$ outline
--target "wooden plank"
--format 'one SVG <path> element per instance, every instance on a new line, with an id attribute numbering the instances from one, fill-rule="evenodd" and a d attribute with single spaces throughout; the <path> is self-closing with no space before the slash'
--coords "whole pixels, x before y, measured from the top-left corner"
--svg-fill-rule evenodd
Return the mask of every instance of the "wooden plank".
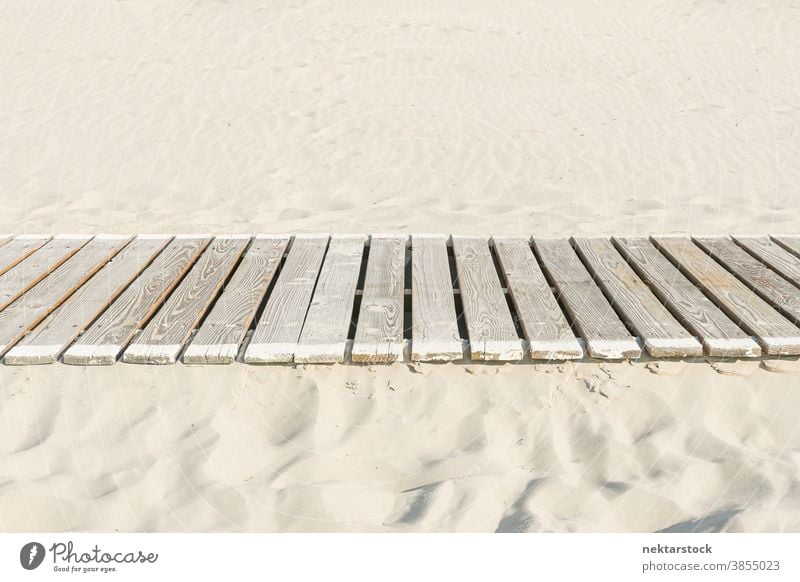
<path id="1" fill-rule="evenodd" d="M 411 238 L 412 272 L 412 328 L 411 359 L 415 361 L 442 361 L 463 359 L 462 343 L 459 335 L 452 282 L 447 251 L 447 237 L 443 235 L 429 234 L 414 234 Z"/>
<path id="2" fill-rule="evenodd" d="M 67 346 L 74 340 L 77 335 L 95 320 L 103 311 L 136 277 L 170 241 L 172 237 L 143 235 L 138 237 L 119 252 L 104 267 L 46 318 L 43 322 L 7 353 L 4 360 L 6 364 L 15 365 L 47 364 L 54 363 Z"/>
<path id="3" fill-rule="evenodd" d="M 233 276 L 183 355 L 183 362 L 189 364 L 229 364 L 234 362 L 241 344 L 261 302 L 280 264 L 290 239 L 289 235 L 258 235 L 247 250 Z"/>
<path id="4" fill-rule="evenodd" d="M 5 234 L 4 237 L 5 241 L 0 248 L 0 276 L 16 265 L 45 244 L 52 238 L 50 235 L 21 235 L 9 240 Z"/>
<path id="5" fill-rule="evenodd" d="M 695 242 L 738 278 L 745 285 L 795 324 L 800 323 L 800 289 L 754 257 L 728 237 L 694 237 Z"/>
<path id="6" fill-rule="evenodd" d="M 467 326 L 471 357 L 474 360 L 492 360 L 511 361 L 523 359 L 523 342 L 518 336 L 487 240 L 480 237 L 453 236 L 452 241 L 461 298 L 465 320 Z"/>
<path id="7" fill-rule="evenodd" d="M 215 237 L 201 256 L 155 316 L 125 350 L 122 360 L 127 363 L 146 364 L 174 364 L 183 347 L 225 282 L 234 267 L 250 242 L 250 237 L 246 235 L 224 235 Z"/>
<path id="8" fill-rule="evenodd" d="M 352 322 L 353 307 L 366 237 L 362 235 L 333 235 L 331 239 L 302 331 L 293 360 L 298 363 L 340 363 L 344 361 L 348 332 Z"/>
<path id="9" fill-rule="evenodd" d="M 771 236 L 772 240 L 791 253 L 796 256 L 800 256 L 800 235 L 784 235 L 782 236 Z"/>
<path id="10" fill-rule="evenodd" d="M 129 241 L 130 237 L 111 235 L 100 235 L 91 240 L 47 276 L 34 285 L 29 290 L 0 313 L 0 354 L 5 353 L 30 330 L 56 308 L 105 264 Z"/>
<path id="11" fill-rule="evenodd" d="M 738 325 L 756 338 L 765 353 L 769 355 L 800 355 L 800 330 L 725 269 L 688 238 L 682 237 L 653 237 L 655 245 L 679 266 L 690 280 L 697 285 Z"/>
<path id="12" fill-rule="evenodd" d="M 244 359 L 246 363 L 259 364 L 293 361 L 294 356 L 312 296 L 329 241 L 329 235 L 296 235 L 293 240 L 285 262 L 254 331 L 253 336 L 245 352 Z"/>
<path id="13" fill-rule="evenodd" d="M 641 349 L 617 315 L 578 257 L 567 239 L 534 239 L 534 247 L 540 258 L 543 268 L 555 286 L 562 304 L 571 318 L 577 330 L 585 340 L 588 354 L 593 358 L 610 359 L 637 358 L 641 356 Z"/>
<path id="14" fill-rule="evenodd" d="M 389 363 L 402 360 L 405 342 L 403 336 L 404 310 L 405 256 L 408 237 L 404 235 L 373 234 L 370 239 L 370 247 L 364 286 L 351 357 L 353 362 L 376 363 Z"/>
<path id="15" fill-rule="evenodd" d="M 515 237 L 493 237 L 493 242 L 501 268 L 505 276 L 509 293 L 515 308 L 528 345 L 529 356 L 533 359 L 558 360 L 579 359 L 583 357 L 583 351 L 556 299 L 530 247 L 529 238 Z"/>
<path id="16" fill-rule="evenodd" d="M 767 236 L 750 236 L 748 237 L 735 237 L 735 241 L 762 262 L 796 285 L 800 287 L 800 258 L 788 251 L 785 247 L 774 241 Z"/>
<path id="17" fill-rule="evenodd" d="M 73 255 L 90 240 L 91 236 L 73 235 L 59 235 L 52 239 L 43 246 L 0 276 L 0 310 L 4 309 L 29 289 L 35 285 Z"/>
<path id="18" fill-rule="evenodd" d="M 744 332 L 699 289 L 691 282 L 645 237 L 613 237 L 614 244 L 636 272 L 650 287 L 653 292 L 671 311 L 678 321 L 701 340 L 707 355 L 717 357 L 753 357 L 761 355 L 761 348 L 749 335 Z"/>
<path id="19" fill-rule="evenodd" d="M 176 237 L 158 257 L 152 262 L 71 347 L 64 352 L 63 362 L 68 364 L 85 365 L 110 365 L 115 363 L 118 355 L 130 341 L 133 336 L 161 305 L 164 300 L 180 281 L 209 243 L 210 239 L 201 235 L 181 235 Z"/>
<path id="20" fill-rule="evenodd" d="M 702 344 L 683 328 L 634 271 L 607 238 L 573 238 L 576 251 L 598 284 L 617 311 L 641 339 L 648 353 L 654 357 L 678 357 L 701 356 L 703 352 Z"/>

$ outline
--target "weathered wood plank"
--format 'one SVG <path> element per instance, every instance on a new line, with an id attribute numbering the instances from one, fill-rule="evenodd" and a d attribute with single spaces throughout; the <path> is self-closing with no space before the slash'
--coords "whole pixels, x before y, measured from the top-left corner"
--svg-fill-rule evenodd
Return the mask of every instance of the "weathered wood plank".
<path id="1" fill-rule="evenodd" d="M 293 361 L 296 349 L 329 241 L 329 235 L 299 235 L 294 237 L 288 255 L 255 329 L 254 333 L 244 355 L 245 363 L 261 364 Z"/>
<path id="2" fill-rule="evenodd" d="M 43 246 L 0 276 L 0 310 L 4 309 L 29 289 L 35 285 L 73 255 L 90 240 L 91 236 L 71 235 L 59 235 L 52 239 Z"/>
<path id="3" fill-rule="evenodd" d="M 467 326 L 471 357 L 474 360 L 492 360 L 511 361 L 523 359 L 522 341 L 517 334 L 487 240 L 480 237 L 453 236 L 452 241 L 462 305 Z"/>
<path id="4" fill-rule="evenodd" d="M 411 238 L 412 272 L 412 326 L 411 359 L 415 361 L 442 361 L 463 359 L 462 344 L 458 329 L 454 296 L 447 251 L 447 238 L 445 235 L 413 234 Z"/>
<path id="5" fill-rule="evenodd" d="M 52 236 L 48 235 L 20 235 L 10 240 L 4 235 L 4 242 L 0 250 L 0 276 L 6 272 L 51 240 Z"/>
<path id="6" fill-rule="evenodd" d="M 176 237 L 158 257 L 152 262 L 71 347 L 64 351 L 63 363 L 81 365 L 110 365 L 115 363 L 118 355 L 128 344 L 133 336 L 162 304 L 164 300 L 180 281 L 209 243 L 210 238 L 199 235 L 182 235 Z"/>
<path id="7" fill-rule="evenodd" d="M 600 287 L 620 314 L 642 340 L 648 353 L 654 357 L 678 357 L 701 356 L 703 352 L 702 345 L 689 333 L 683 328 L 634 271 L 607 238 L 575 238 L 574 242 L 576 250 Z"/>
<path id="8" fill-rule="evenodd" d="M 609 359 L 638 358 L 641 354 L 640 348 L 592 278 L 569 243 L 566 239 L 537 239 L 533 243 L 542 265 L 557 291 L 563 305 L 578 331 L 586 343 L 587 351 L 592 358 Z"/>
<path id="9" fill-rule="evenodd" d="M 44 278 L 37 283 L 0 313 L 0 354 L 4 353 L 56 308 L 105 264 L 129 241 L 130 237 L 111 235 L 99 235 L 91 240 Z"/>
<path id="10" fill-rule="evenodd" d="M 229 364 L 234 362 L 240 346 L 280 264 L 290 239 L 289 235 L 257 235 L 247 250 L 233 276 L 183 355 L 183 362 L 189 364 Z"/>
<path id="11" fill-rule="evenodd" d="M 795 256 L 800 256 L 800 235 L 784 235 L 782 236 L 772 236 L 771 239 Z"/>
<path id="12" fill-rule="evenodd" d="M 404 313 L 404 288 L 407 235 L 373 234 L 370 239 L 370 248 L 361 303 L 357 323 L 356 333 L 352 349 L 352 361 L 368 363 L 389 363 L 403 359 L 404 343 L 403 333 Z"/>
<path id="13" fill-rule="evenodd" d="M 529 354 L 532 359 L 557 360 L 578 359 L 583 358 L 583 351 L 556 299 L 530 247 L 529 238 L 515 237 L 493 237 L 493 242 L 501 268 L 506 278 L 509 293 L 519 318 L 528 346 Z"/>
<path id="14" fill-rule="evenodd" d="M 251 237 L 244 235 L 225 235 L 215 237 L 188 273 L 155 316 L 125 350 L 122 360 L 127 363 L 148 364 L 170 364 L 175 363 L 180 352 L 201 319 L 206 312 L 249 243 Z"/>
<path id="15" fill-rule="evenodd" d="M 362 235 L 333 235 L 331 239 L 295 353 L 294 361 L 298 363 L 341 363 L 344 359 L 348 333 L 352 321 L 353 307 L 366 237 Z"/>
<path id="16" fill-rule="evenodd" d="M 717 357 L 753 357 L 761 355 L 761 348 L 752 338 L 741 329 L 690 281 L 645 237 L 613 237 L 614 244 L 636 272 L 650 287 L 654 293 L 671 311 L 682 325 L 701 339 L 707 355 Z"/>
<path id="17" fill-rule="evenodd" d="M 679 266 L 690 280 L 697 285 L 738 325 L 756 338 L 765 353 L 769 355 L 793 355 L 800 354 L 800 330 L 725 269 L 688 238 L 680 237 L 653 237 L 655 245 Z"/>
<path id="18" fill-rule="evenodd" d="M 734 237 L 736 242 L 759 260 L 784 277 L 796 285 L 800 287 L 800 259 L 781 245 L 771 239 L 767 236 L 749 236 L 747 237 Z"/>
<path id="19" fill-rule="evenodd" d="M 63 351 L 75 338 L 78 334 L 94 321 L 113 300 L 118 296 L 170 241 L 172 237 L 160 236 L 140 236 L 127 245 L 93 276 L 45 319 L 19 343 L 6 354 L 4 362 L 11 365 L 51 364 L 55 362 Z"/>
<path id="20" fill-rule="evenodd" d="M 791 321 L 796 324 L 800 323 L 800 289 L 771 269 L 734 242 L 729 237 L 694 237 L 695 242 L 738 278 L 746 286 L 775 308 Z"/>

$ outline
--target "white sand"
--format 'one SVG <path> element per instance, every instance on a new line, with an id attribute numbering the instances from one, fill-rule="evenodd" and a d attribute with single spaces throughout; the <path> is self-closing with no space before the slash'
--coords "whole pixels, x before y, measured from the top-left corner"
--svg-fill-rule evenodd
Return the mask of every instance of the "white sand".
<path id="1" fill-rule="evenodd" d="M 422 0 L 415 2 L 75 2 L 6 0 L 0 25 L 0 232 L 225 233 L 288 232 L 441 232 L 471 234 L 775 233 L 800 231 L 800 124 L 798 119 L 800 23 L 787 3 L 547 3 Z M 690 529 L 751 531 L 800 529 L 800 362 L 732 362 L 532 365 L 312 366 L 149 367 L 124 364 L 94 370 L 61 365 L 0 369 L 0 528 L 4 530 L 489 530 L 564 531 Z"/>

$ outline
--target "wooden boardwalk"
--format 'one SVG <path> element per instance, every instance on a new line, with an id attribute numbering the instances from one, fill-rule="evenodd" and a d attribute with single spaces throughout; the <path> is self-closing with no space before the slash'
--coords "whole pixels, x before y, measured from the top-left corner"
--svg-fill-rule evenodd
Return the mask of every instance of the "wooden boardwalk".
<path id="1" fill-rule="evenodd" d="M 657 358 L 800 356 L 800 238 L 793 236 L 616 237 L 559 239 L 515 237 L 481 237 L 438 234 L 312 235 L 205 235 L 112 235 L 0 235 L 0 354 L 5 365 L 64 364 L 82 365 L 141 364 L 229 364 L 237 361 L 253 364 L 284 363 L 309 364 L 358 363 L 375 364 L 408 361 L 554 361 L 587 358 L 602 360 Z"/>

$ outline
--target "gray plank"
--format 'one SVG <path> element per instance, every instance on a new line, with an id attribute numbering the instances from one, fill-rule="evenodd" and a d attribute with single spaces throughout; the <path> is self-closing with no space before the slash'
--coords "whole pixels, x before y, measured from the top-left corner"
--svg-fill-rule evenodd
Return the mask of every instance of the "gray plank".
<path id="1" fill-rule="evenodd" d="M 727 237 L 694 237 L 695 242 L 738 278 L 745 285 L 795 324 L 800 323 L 800 288 L 788 281 Z"/>
<path id="2" fill-rule="evenodd" d="M 62 235 L 55 237 L 0 276 L 0 310 L 4 309 L 74 254 L 90 240 L 91 236 L 73 235 Z"/>
<path id="3" fill-rule="evenodd" d="M 648 284 L 655 294 L 671 311 L 680 322 L 696 336 L 700 338 L 707 355 L 717 357 L 753 357 L 761 355 L 761 348 L 754 340 L 734 323 L 725 313 L 688 279 L 645 237 L 613 237 L 614 244 L 641 278 Z"/>
<path id="4" fill-rule="evenodd" d="M 56 308 L 105 264 L 129 241 L 130 237 L 111 235 L 102 235 L 92 239 L 48 275 L 33 286 L 25 293 L 0 313 L 0 354 L 5 353 L 31 329 Z"/>
<path id="5" fill-rule="evenodd" d="M 576 250 L 600 287 L 620 314 L 642 340 L 648 353 L 654 357 L 676 357 L 701 356 L 703 352 L 702 345 L 688 332 L 679 323 L 638 276 L 607 238 L 576 238 L 574 242 Z"/>
<path id="6" fill-rule="evenodd" d="M 800 354 L 800 330 L 794 325 L 719 264 L 692 241 L 684 237 L 653 237 L 653 241 L 660 250 L 679 266 L 689 279 L 698 286 L 736 323 L 744 330 L 755 337 L 767 355 L 793 355 Z"/>
<path id="7" fill-rule="evenodd" d="M 462 343 L 459 335 L 452 282 L 447 251 L 447 236 L 432 234 L 414 234 L 411 238 L 412 272 L 412 328 L 411 359 L 415 361 L 442 361 L 463 359 Z"/>
<path id="8" fill-rule="evenodd" d="M 680 266 L 690 280 L 703 289 L 733 321 L 737 323 L 746 331 L 757 338 L 764 352 L 769 355 L 793 355 L 800 354 L 800 330 L 765 301 L 688 238 L 680 237 L 654 237 L 655 245 Z M 708 238 L 705 243 L 710 246 Z"/>
<path id="9" fill-rule="evenodd" d="M 800 287 L 800 258 L 788 251 L 785 247 L 774 241 L 767 236 L 752 236 L 748 237 L 735 237 L 735 241 L 762 262 L 781 275 L 796 285 Z"/>
<path id="10" fill-rule="evenodd" d="M 0 276 L 48 242 L 52 237 L 49 235 L 21 235 L 9 240 L 5 234 L 3 237 L 4 241 L 0 249 Z"/>
<path id="11" fill-rule="evenodd" d="M 528 345 L 529 354 L 532 359 L 556 360 L 579 359 L 583 357 L 583 351 L 556 299 L 530 247 L 528 238 L 514 237 L 493 237 L 493 242 L 501 268 L 506 279 L 508 290 L 516 311 Z"/>
<path id="12" fill-rule="evenodd" d="M 341 363 L 344 359 L 348 333 L 352 321 L 353 307 L 366 237 L 362 235 L 333 235 L 331 239 L 295 353 L 294 361 L 298 363 Z"/>
<path id="13" fill-rule="evenodd" d="M 243 257 L 233 276 L 183 355 L 183 362 L 189 364 L 229 364 L 234 362 L 240 346 L 278 268 L 291 238 L 287 235 L 257 235 Z"/>
<path id="14" fill-rule="evenodd" d="M 791 253 L 796 256 L 800 256 L 800 235 L 784 235 L 782 236 L 771 236 L 772 240 Z"/>
<path id="15" fill-rule="evenodd" d="M 115 363 L 118 355 L 128 344 L 137 331 L 146 323 L 180 281 L 209 243 L 210 238 L 199 235 L 179 235 L 164 250 L 103 313 L 75 343 L 65 351 L 62 359 L 64 363 L 80 365 L 110 365 Z"/>
<path id="16" fill-rule="evenodd" d="M 474 360 L 492 360 L 511 361 L 523 359 L 522 341 L 517 334 L 487 240 L 480 237 L 452 236 L 452 242 L 464 315 L 467 326 L 471 357 Z"/>
<path id="17" fill-rule="evenodd" d="M 215 237 L 188 273 L 155 316 L 131 343 L 123 354 L 123 361 L 127 363 L 148 364 L 170 364 L 175 363 L 180 352 L 201 319 L 206 312 L 249 243 L 251 237 L 244 235 L 225 235 Z"/>
<path id="18" fill-rule="evenodd" d="M 120 294 L 169 242 L 172 237 L 144 235 L 138 237 L 124 248 L 44 320 L 18 344 L 7 353 L 4 360 L 6 364 L 15 365 L 48 364 L 54 363 L 76 336 L 95 320 L 116 297 Z"/>
<path id="19" fill-rule="evenodd" d="M 389 363 L 403 359 L 404 345 L 403 331 L 404 315 L 404 302 L 405 254 L 408 235 L 373 234 L 370 239 L 370 248 L 361 303 L 357 323 L 356 333 L 352 349 L 352 361 L 370 363 Z"/>
<path id="20" fill-rule="evenodd" d="M 293 240 L 285 262 L 254 331 L 253 335 L 244 355 L 245 362 L 252 364 L 287 362 L 293 361 L 298 342 L 329 241 L 329 235 L 296 235 Z"/>
<path id="21" fill-rule="evenodd" d="M 641 349 L 617 315 L 571 246 L 567 239 L 537 239 L 533 243 L 543 267 L 556 289 L 563 305 L 574 323 L 577 330 L 586 342 L 587 351 L 591 357 L 601 359 L 637 358 L 641 356 Z"/>

